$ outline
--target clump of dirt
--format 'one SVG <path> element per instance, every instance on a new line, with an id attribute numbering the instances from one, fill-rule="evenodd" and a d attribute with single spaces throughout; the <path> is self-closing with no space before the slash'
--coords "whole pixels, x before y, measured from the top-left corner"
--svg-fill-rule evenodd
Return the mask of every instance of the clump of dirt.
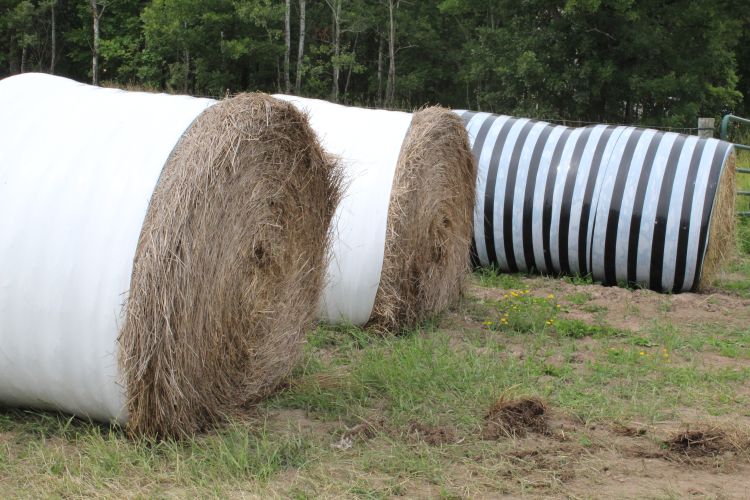
<path id="1" fill-rule="evenodd" d="M 728 437 L 725 431 L 717 428 L 704 428 L 706 429 L 688 430 L 677 433 L 663 443 L 671 452 L 686 455 L 691 458 L 710 457 L 714 457 L 726 452 L 735 450 L 736 446 Z"/>
<path id="2" fill-rule="evenodd" d="M 635 437 L 644 436 L 647 432 L 645 428 L 636 426 L 622 424 L 620 423 L 614 423 L 611 427 L 611 431 L 615 434 L 626 437 Z"/>
<path id="3" fill-rule="evenodd" d="M 455 430 L 449 427 L 443 426 L 435 426 L 417 422 L 412 422 L 409 427 L 409 433 L 431 446 L 440 446 L 446 444 L 453 444 L 457 442 L 457 439 Z"/>
<path id="4" fill-rule="evenodd" d="M 485 423 L 482 433 L 482 439 L 495 440 L 505 437 L 523 437 L 529 432 L 544 434 L 548 433 L 548 408 L 544 401 L 536 397 L 525 397 L 509 400 L 502 396 L 491 408 L 485 418 Z"/>

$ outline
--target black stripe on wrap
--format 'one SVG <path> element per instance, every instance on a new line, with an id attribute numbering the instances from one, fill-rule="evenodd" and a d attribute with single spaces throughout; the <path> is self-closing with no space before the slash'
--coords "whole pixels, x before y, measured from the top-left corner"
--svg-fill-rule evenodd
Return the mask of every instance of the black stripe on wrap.
<path id="1" fill-rule="evenodd" d="M 470 249 L 470 265 L 472 269 L 480 267 L 481 263 L 478 254 L 476 239 L 475 237 L 472 237 Z"/>
<path id="2" fill-rule="evenodd" d="M 500 266 L 496 253 L 494 231 L 494 220 L 495 186 L 500 165 L 499 165 L 505 143 L 509 132 L 512 127 L 518 120 L 514 118 L 508 118 L 499 131 L 488 166 L 488 170 L 487 183 L 485 188 L 484 211 L 484 218 L 485 242 L 490 265 Z"/>
<path id="3" fill-rule="evenodd" d="M 661 132 L 657 132 L 654 136 L 648 149 L 644 159 L 644 164 L 640 176 L 635 196 L 631 221 L 628 246 L 628 282 L 632 285 L 637 283 L 637 270 L 641 224 L 645 199 L 646 194 L 656 154 L 665 134 Z"/>
<path id="4" fill-rule="evenodd" d="M 503 220 L 504 249 L 509 272 L 518 272 L 513 242 L 513 208 L 517 176 L 520 157 L 525 145 L 526 140 L 530 131 L 536 122 L 534 121 L 528 121 L 522 128 L 516 141 L 508 169 L 508 174 L 505 189 Z"/>
<path id="5" fill-rule="evenodd" d="M 557 172 L 562 152 L 573 129 L 568 128 L 562 132 L 552 156 L 547 177 L 544 196 L 544 201 L 542 222 L 543 250 L 545 261 L 545 269 L 548 274 L 559 274 L 559 270 L 553 270 L 550 247 L 550 230 L 554 188 L 556 181 Z"/>
<path id="6" fill-rule="evenodd" d="M 463 111 L 460 115 L 464 122 L 465 126 L 468 126 L 471 119 L 479 112 L 470 111 L 466 110 L 468 111 Z"/>
<path id="7" fill-rule="evenodd" d="M 723 170 L 725 158 L 730 147 L 733 147 L 728 143 L 723 142 L 718 146 L 714 156 L 705 195 L 698 249 L 698 257 L 696 267 L 695 277 L 691 291 L 697 291 L 700 284 L 704 258 L 707 248 L 707 237 L 716 194 Z"/>
<path id="8" fill-rule="evenodd" d="M 578 247 L 579 249 L 579 275 L 586 275 L 590 272 L 588 263 L 590 254 L 588 247 L 588 227 L 590 219 L 593 195 L 599 171 L 603 162 L 603 155 L 610 138 L 615 127 L 608 125 L 601 135 L 593 156 L 592 162 L 584 192 L 581 214 L 581 223 L 579 227 Z"/>
<path id="9" fill-rule="evenodd" d="M 477 162 L 481 160 L 480 156 L 489 131 L 493 124 L 500 116 L 494 115 L 488 115 L 487 117 L 480 127 L 475 141 L 472 147 L 472 152 L 477 159 Z"/>
<path id="10" fill-rule="evenodd" d="M 558 242 L 558 248 L 560 259 L 561 272 L 564 274 L 570 274 L 570 267 L 568 251 L 569 227 L 573 193 L 578 171 L 583 153 L 591 135 L 593 127 L 586 127 L 579 137 L 576 144 L 566 176 L 561 203 L 561 211 Z"/>
<path id="11" fill-rule="evenodd" d="M 534 195 L 536 184 L 536 178 L 538 173 L 540 161 L 550 135 L 555 127 L 551 125 L 547 125 L 539 136 L 531 157 L 525 190 L 523 216 L 523 245 L 525 262 L 527 271 L 531 271 L 538 267 L 535 263 L 533 244 L 533 211 Z"/>
<path id="12" fill-rule="evenodd" d="M 497 115 L 488 115 L 482 123 L 477 133 L 476 138 L 472 146 L 472 152 L 478 164 L 482 161 L 481 154 L 488 132 L 492 125 L 498 117 Z M 475 228 L 473 239 L 472 237 L 472 258 L 476 255 L 476 265 L 478 266 L 482 264 L 478 254 L 478 250 L 477 233 Z M 482 217 L 483 228 L 486 221 L 484 221 L 484 217 Z M 487 262 L 487 265 L 492 265 L 492 262 Z M 477 197 L 481 194 L 477 193 Z M 477 198 L 477 204 L 479 201 Z"/>
<path id="13" fill-rule="evenodd" d="M 679 293 L 683 287 L 686 269 L 688 241 L 690 228 L 690 219 L 697 175 L 700 165 L 700 161 L 702 157 L 707 141 L 703 140 L 698 142 L 696 147 L 693 152 L 686 182 L 681 211 L 677 250 L 675 273 L 672 290 Z"/>
<path id="14" fill-rule="evenodd" d="M 605 234 L 604 268 L 605 272 L 604 285 L 613 285 L 617 284 L 616 273 L 616 249 L 619 220 L 627 177 L 632 166 L 633 154 L 644 131 L 641 129 L 636 129 L 631 134 L 626 144 L 621 161 L 618 166 L 618 170 L 610 203 Z"/>
<path id="15" fill-rule="evenodd" d="M 666 226 L 669 208 L 678 161 L 684 146 L 686 136 L 679 135 L 672 147 L 667 163 L 664 177 L 662 181 L 654 226 L 654 234 L 652 240 L 651 258 L 650 267 L 650 281 L 649 288 L 658 291 L 662 291 L 662 275 L 663 267 L 664 247 L 666 236 Z"/>

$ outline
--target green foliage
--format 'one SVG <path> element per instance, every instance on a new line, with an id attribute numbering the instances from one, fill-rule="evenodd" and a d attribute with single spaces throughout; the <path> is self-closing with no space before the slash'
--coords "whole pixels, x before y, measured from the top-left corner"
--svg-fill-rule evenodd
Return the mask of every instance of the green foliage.
<path id="1" fill-rule="evenodd" d="M 719 116 L 727 111 L 747 112 L 750 87 L 750 18 L 741 15 L 736 0 L 681 0 L 674 2 L 619 0 L 531 0 L 527 2 L 463 0 L 394 2 L 395 99 L 388 106 L 409 108 L 431 103 L 554 119 L 636 123 L 694 128 L 697 116 Z M 100 56 L 101 80 L 116 85 L 133 85 L 185 93 L 218 96 L 244 90 L 283 91 L 284 28 L 285 4 L 274 0 L 102 0 Z M 328 98 L 332 95 L 334 69 L 339 70 L 338 99 L 361 105 L 383 105 L 389 65 L 390 23 L 387 0 L 341 0 L 339 53 L 335 49 L 333 2 L 307 2 L 304 54 L 298 66 L 296 59 L 299 40 L 299 2 L 291 2 L 291 81 L 300 72 L 303 95 Z M 85 82 L 91 78 L 92 19 L 89 3 L 64 0 L 0 0 L 0 76 L 26 71 L 49 71 L 51 65 L 52 11 L 57 21 L 56 72 Z"/>
<path id="2" fill-rule="evenodd" d="M 545 297 L 537 297 L 530 295 L 528 290 L 522 291 L 511 291 L 503 296 L 502 300 L 498 302 L 494 316 L 483 324 L 493 330 L 518 333 L 533 332 L 540 332 L 553 327 L 561 305 L 556 302 L 554 295 L 550 294 Z"/>
<path id="3" fill-rule="evenodd" d="M 619 330 L 608 326 L 600 325 L 593 325 L 580 320 L 572 319 L 563 319 L 555 322 L 554 327 L 556 332 L 562 336 L 578 339 L 586 337 L 599 338 L 617 336 L 623 333 Z"/>

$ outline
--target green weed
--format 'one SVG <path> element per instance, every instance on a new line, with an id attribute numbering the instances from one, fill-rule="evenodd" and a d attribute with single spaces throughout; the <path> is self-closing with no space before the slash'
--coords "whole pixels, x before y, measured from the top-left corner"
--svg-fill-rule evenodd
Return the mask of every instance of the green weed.
<path id="1" fill-rule="evenodd" d="M 482 268 L 474 272 L 481 286 L 490 288 L 513 289 L 519 289 L 524 288 L 524 284 L 522 280 L 522 275 L 518 274 L 511 274 L 503 273 L 494 268 Z"/>

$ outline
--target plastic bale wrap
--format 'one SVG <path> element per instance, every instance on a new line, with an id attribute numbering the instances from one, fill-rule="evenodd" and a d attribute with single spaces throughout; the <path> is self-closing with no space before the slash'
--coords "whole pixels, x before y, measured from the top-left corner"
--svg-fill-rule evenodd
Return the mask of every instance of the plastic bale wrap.
<path id="1" fill-rule="evenodd" d="M 366 324 L 381 332 L 393 332 L 410 327 L 446 308 L 459 297 L 468 267 L 468 251 L 471 235 L 476 168 L 463 124 L 454 113 L 439 107 L 424 108 L 413 114 L 408 113 L 347 107 L 322 101 L 288 96 L 276 96 L 290 102 L 309 115 L 311 124 L 326 150 L 340 159 L 344 169 L 344 193 L 334 218 L 334 235 L 325 291 L 320 309 L 321 320 L 337 323 Z"/>
<path id="2" fill-rule="evenodd" d="M 4 236 L 0 243 L 0 404 L 55 409 L 98 420 L 122 422 L 132 434 L 160 437 L 190 434 L 209 426 L 271 392 L 291 370 L 315 315 L 323 280 L 330 221 L 339 197 L 339 168 L 323 153 L 305 117 L 292 106 L 262 94 L 244 94 L 221 101 L 95 88 L 46 75 L 24 75 L 0 81 L 0 228 Z"/>
<path id="3" fill-rule="evenodd" d="M 475 264 L 495 267 L 508 272 L 536 270 L 548 274 L 590 274 L 594 280 L 607 285 L 627 284 L 670 293 L 699 289 L 731 252 L 734 229 L 733 201 L 735 188 L 732 145 L 722 141 L 634 127 L 599 125 L 575 129 L 533 120 L 466 111 L 456 111 L 463 117 L 478 164 L 473 254 Z"/>

